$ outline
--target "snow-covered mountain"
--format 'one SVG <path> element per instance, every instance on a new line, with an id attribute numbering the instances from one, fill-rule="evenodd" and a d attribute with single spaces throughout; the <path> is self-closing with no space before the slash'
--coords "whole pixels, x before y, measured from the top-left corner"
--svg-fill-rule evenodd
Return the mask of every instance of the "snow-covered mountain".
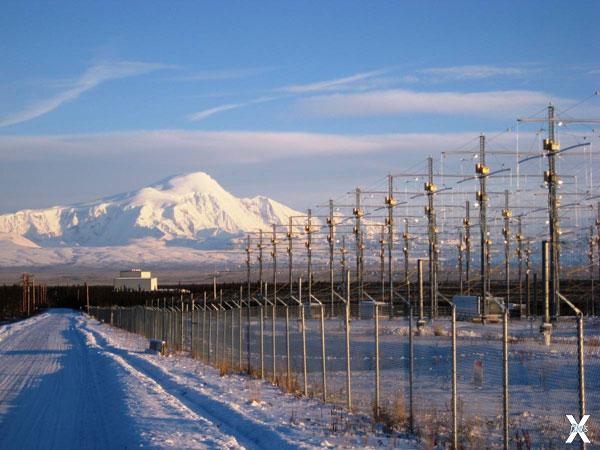
<path id="1" fill-rule="evenodd" d="M 198 172 L 186 175 L 172 177 L 139 190 L 87 203 L 36 210 L 24 210 L 9 214 L 0 215 L 0 255 L 18 250 L 51 250 L 56 254 L 73 254 L 63 250 L 76 248 L 78 254 L 83 254 L 81 246 L 89 248 L 88 255 L 98 253 L 99 248 L 119 247 L 123 249 L 142 248 L 157 248 L 180 247 L 202 250 L 231 248 L 231 242 L 246 232 L 270 229 L 272 224 L 287 224 L 289 217 L 300 213 L 280 203 L 266 197 L 238 198 L 228 192 L 206 173 Z"/>

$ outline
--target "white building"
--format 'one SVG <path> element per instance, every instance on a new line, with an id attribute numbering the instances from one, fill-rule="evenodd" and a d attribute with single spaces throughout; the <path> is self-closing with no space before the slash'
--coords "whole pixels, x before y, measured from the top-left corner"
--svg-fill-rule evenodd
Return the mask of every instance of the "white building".
<path id="1" fill-rule="evenodd" d="M 157 277 L 152 278 L 150 271 L 143 271 L 139 269 L 131 269 L 133 270 L 120 271 L 119 277 L 114 279 L 114 290 L 121 291 L 127 290 L 134 291 L 152 291 L 157 290 Z"/>

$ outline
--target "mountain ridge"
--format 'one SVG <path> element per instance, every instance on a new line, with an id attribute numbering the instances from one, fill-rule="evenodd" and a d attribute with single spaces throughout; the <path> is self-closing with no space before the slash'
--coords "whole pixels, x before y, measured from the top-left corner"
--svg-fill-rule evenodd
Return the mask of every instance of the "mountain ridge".
<path id="1" fill-rule="evenodd" d="M 209 175 L 202 171 L 188 174 L 171 176 L 139 189 L 91 201 L 68 205 L 59 205 L 48 208 L 23 210 L 8 214 L 0 214 L 0 232 L 4 243 L 31 248 L 32 243 L 42 248 L 101 247 L 130 246 L 140 241 L 154 240 L 163 242 L 168 246 L 188 247 L 199 249 L 230 249 L 232 240 L 246 233 L 270 228 L 272 224 L 287 224 L 289 216 L 301 214 L 299 212 L 265 196 L 260 195 L 250 198 L 239 198 L 228 192 Z"/>

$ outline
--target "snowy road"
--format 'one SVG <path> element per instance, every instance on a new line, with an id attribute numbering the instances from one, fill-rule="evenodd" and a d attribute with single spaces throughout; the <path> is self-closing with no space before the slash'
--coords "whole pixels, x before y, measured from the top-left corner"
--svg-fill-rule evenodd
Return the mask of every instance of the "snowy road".
<path id="1" fill-rule="evenodd" d="M 0 449 L 38 449 L 213 448 L 244 448 L 251 449 L 274 448 L 281 450 L 296 448 L 361 448 L 389 444 L 385 438 L 375 436 L 375 443 L 348 433 L 329 433 L 327 409 L 314 401 L 295 399 L 264 383 L 251 381 L 239 376 L 223 377 L 188 357 L 164 358 L 144 353 L 145 341 L 141 338 L 98 323 L 68 310 L 54 310 L 25 321 L 0 328 Z M 414 443 L 396 442 L 395 448 L 413 448 Z"/>

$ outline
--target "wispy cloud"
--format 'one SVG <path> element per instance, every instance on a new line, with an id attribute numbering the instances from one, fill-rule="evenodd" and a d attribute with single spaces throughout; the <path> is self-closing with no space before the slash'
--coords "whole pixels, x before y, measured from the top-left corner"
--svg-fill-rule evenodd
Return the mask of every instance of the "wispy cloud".
<path id="1" fill-rule="evenodd" d="M 419 72 L 425 74 L 439 76 L 448 79 L 462 80 L 465 79 L 481 79 L 500 76 L 522 76 L 531 72 L 532 68 L 514 67 L 504 67 L 489 65 L 463 65 L 461 66 L 437 67 L 420 70 Z"/>
<path id="2" fill-rule="evenodd" d="M 200 121 L 218 113 L 239 108 L 246 104 L 240 103 L 234 103 L 232 104 L 226 104 L 211 108 L 207 109 L 188 115 L 188 120 L 192 122 L 196 121 Z"/>
<path id="3" fill-rule="evenodd" d="M 165 65 L 132 61 L 118 61 L 116 62 L 103 63 L 94 65 L 88 69 L 77 79 L 73 82 L 71 86 L 51 97 L 33 104 L 20 111 L 19 111 L 0 119 L 0 127 L 3 127 L 28 121 L 46 114 L 56 109 L 65 103 L 73 101 L 86 92 L 108 81 L 123 78 L 145 74 L 153 71 L 170 67 Z"/>
<path id="4" fill-rule="evenodd" d="M 244 107 L 248 105 L 262 103 L 278 99 L 281 97 L 275 96 L 270 96 L 266 97 L 262 97 L 245 102 L 239 103 L 232 103 L 221 105 L 196 112 L 191 114 L 187 116 L 187 121 L 193 122 L 200 121 L 209 117 L 216 114 L 230 110 L 236 109 Z"/>
<path id="5" fill-rule="evenodd" d="M 319 92 L 337 90 L 349 89 L 363 83 L 367 80 L 371 80 L 387 72 L 386 70 L 373 70 L 375 71 L 364 72 L 341 78 L 327 80 L 306 84 L 300 84 L 287 86 L 277 89 L 278 91 L 296 94 L 314 93 Z"/>
<path id="6" fill-rule="evenodd" d="M 388 151 L 432 151 L 439 152 L 440 148 L 454 147 L 472 139 L 479 132 L 440 133 L 372 134 L 352 135 L 325 133 L 256 131 L 166 130 L 143 130 L 123 132 L 35 136 L 0 136 L 0 161 L 29 160 L 37 157 L 83 155 L 89 158 L 102 157 L 143 155 L 145 157 L 175 159 L 179 161 L 198 161 L 199 156 L 208 164 L 230 163 L 233 159 L 241 164 L 289 158 L 299 158 L 317 155 L 348 155 L 369 154 Z"/>
<path id="7" fill-rule="evenodd" d="M 174 78 L 179 81 L 187 81 L 191 82 L 198 81 L 214 81 L 246 78 L 259 75 L 274 70 L 272 67 L 264 67 L 260 68 L 248 68 L 228 69 L 206 70 L 197 71 L 191 74 Z"/>
<path id="8" fill-rule="evenodd" d="M 507 113 L 515 114 L 521 111 L 546 104 L 551 97 L 546 93 L 535 91 L 494 91 L 470 93 L 452 92 L 419 92 L 408 90 L 393 89 L 359 93 L 324 95 L 297 100 L 297 107 L 302 113 L 314 116 L 328 117 L 345 116 L 366 116 L 417 113 L 474 115 L 497 116 Z M 558 99 L 563 104 L 568 104 L 570 100 Z"/>

